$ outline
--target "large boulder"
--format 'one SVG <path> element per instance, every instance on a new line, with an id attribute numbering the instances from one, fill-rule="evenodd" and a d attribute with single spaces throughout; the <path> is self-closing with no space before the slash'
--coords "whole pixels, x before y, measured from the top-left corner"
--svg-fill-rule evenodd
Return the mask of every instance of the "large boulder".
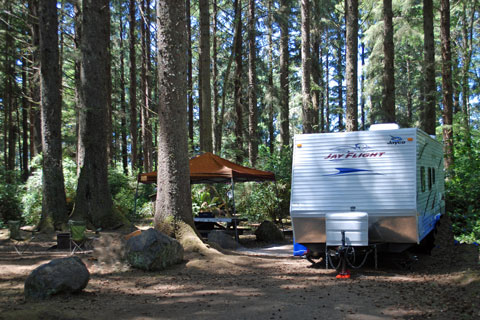
<path id="1" fill-rule="evenodd" d="M 87 286 L 90 276 L 90 274 L 87 268 L 80 258 L 76 256 L 71 257 L 55 259 L 34 269 L 25 281 L 24 289 L 25 299 L 45 299 L 53 295 L 61 293 L 72 293 L 79 292 Z"/>
<path id="2" fill-rule="evenodd" d="M 164 269 L 169 266 L 180 263 L 183 261 L 184 250 L 180 243 L 176 240 L 152 228 L 150 228 L 139 235 L 129 238 L 126 244 L 126 259 L 133 267 L 144 270 L 151 271 Z"/>
<path id="3" fill-rule="evenodd" d="M 269 221 L 265 221 L 260 224 L 260 225 L 255 232 L 256 237 L 258 241 L 269 242 L 281 241 L 285 239 L 283 233 L 273 222 Z"/>
<path id="4" fill-rule="evenodd" d="M 218 244 L 221 248 L 228 249 L 235 249 L 239 246 L 238 245 L 234 239 L 227 232 L 223 230 L 213 230 L 209 232 L 208 237 L 208 242 L 210 243 L 214 243 Z"/>

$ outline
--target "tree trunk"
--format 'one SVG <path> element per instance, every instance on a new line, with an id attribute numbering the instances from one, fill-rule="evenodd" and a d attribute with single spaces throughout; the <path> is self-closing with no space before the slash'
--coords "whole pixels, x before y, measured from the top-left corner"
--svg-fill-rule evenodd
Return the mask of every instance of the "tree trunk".
<path id="1" fill-rule="evenodd" d="M 421 118 L 421 128 L 427 133 L 431 135 L 435 135 L 436 121 L 436 92 L 435 69 L 435 59 L 434 36 L 434 26 L 433 21 L 434 17 L 433 12 L 433 0 L 423 0 L 423 17 L 424 39 L 424 64 L 425 76 L 424 80 L 425 92 L 425 101 L 423 104 L 423 110 L 420 114 Z"/>
<path id="2" fill-rule="evenodd" d="M 30 106 L 27 97 L 28 97 L 27 80 L 28 79 L 27 74 L 28 64 L 27 60 L 24 56 L 22 59 L 22 152 L 22 181 L 26 182 L 29 176 L 28 159 L 28 151 L 29 153 L 28 144 L 28 111 Z"/>
<path id="3" fill-rule="evenodd" d="M 213 115 L 214 119 L 213 130 L 213 145 L 215 153 L 219 153 L 219 150 L 221 143 L 220 139 L 221 135 L 218 131 L 220 130 L 220 121 L 219 90 L 218 86 L 219 86 L 218 78 L 219 80 L 218 65 L 218 47 L 217 42 L 218 20 L 218 13 L 217 0 L 213 0 L 213 14 L 212 49 L 213 54 L 212 57 L 213 75 L 212 73 L 213 81 Z"/>
<path id="4" fill-rule="evenodd" d="M 142 52 L 141 82 L 142 84 L 142 106 L 141 127 L 143 150 L 143 170 L 149 172 L 153 170 L 153 152 L 152 129 L 150 121 L 150 84 L 151 86 L 150 75 L 151 68 L 150 61 L 150 48 L 151 44 L 150 37 L 150 0 L 142 0 L 142 10 L 144 17 L 141 24 Z"/>
<path id="5" fill-rule="evenodd" d="M 120 21 L 119 25 L 120 29 L 120 42 L 119 46 L 120 52 L 120 106 L 121 114 L 120 112 L 121 132 L 121 151 L 122 165 L 125 176 L 128 174 L 128 155 L 127 124 L 127 109 L 125 93 L 125 81 L 124 44 L 123 33 L 124 33 L 122 17 L 122 13 L 120 13 L 119 16 Z"/>
<path id="6" fill-rule="evenodd" d="M 157 21 L 158 65 L 159 103 L 158 150 L 157 191 L 156 210 L 154 220 L 155 227 L 167 233 L 176 236 L 187 251 L 195 247 L 205 247 L 195 233 L 192 214 L 187 140 L 186 89 L 186 47 L 187 43 L 185 25 L 185 1 L 175 1 L 157 0 Z"/>
<path id="7" fill-rule="evenodd" d="M 470 15 L 470 20 L 467 22 L 467 6 L 466 2 L 463 3 L 462 18 L 462 56 L 463 63 L 462 68 L 462 78 L 461 82 L 462 92 L 462 100 L 463 122 L 464 127 L 466 131 L 466 142 L 467 148 L 471 148 L 471 142 L 470 121 L 469 98 L 470 94 L 469 73 L 471 65 L 473 50 L 473 32 L 474 22 L 478 20 L 475 18 L 476 10 L 478 1 L 474 0 L 473 3 Z"/>
<path id="8" fill-rule="evenodd" d="M 288 68 L 289 64 L 289 46 L 288 48 L 289 36 L 288 24 L 290 13 L 289 0 L 280 0 L 280 9 L 278 22 L 280 29 L 280 118 L 280 130 L 282 149 L 289 146 L 290 142 L 289 121 L 289 72 Z"/>
<path id="9" fill-rule="evenodd" d="M 29 0 L 29 11 L 31 31 L 32 46 L 33 50 L 32 57 L 32 71 L 29 83 L 30 85 L 30 94 L 31 102 L 29 114 L 30 120 L 30 156 L 32 158 L 42 152 L 41 130 L 40 109 L 40 75 L 39 42 L 38 8 L 39 4 L 39 0 Z"/>
<path id="10" fill-rule="evenodd" d="M 192 56 L 192 46 L 191 23 L 190 4 L 190 0 L 186 0 L 187 37 L 187 83 L 188 110 L 188 130 L 190 146 L 194 151 L 194 134 L 193 99 L 193 85 Z"/>
<path id="11" fill-rule="evenodd" d="M 344 65 L 343 60 L 342 48 L 343 48 L 342 34 L 341 30 L 338 30 L 337 35 L 338 40 L 337 53 L 337 67 L 336 69 L 337 73 L 336 77 L 337 77 L 338 104 L 336 112 L 338 117 L 338 131 L 342 131 L 345 129 L 343 121 L 344 109 L 343 105 L 344 101 L 343 92 L 343 78 L 344 80 L 343 65 Z"/>
<path id="12" fill-rule="evenodd" d="M 61 77 L 59 65 L 58 30 L 57 0 L 46 0 L 41 2 L 39 9 L 40 53 L 41 95 L 41 108 L 43 163 L 42 188 L 42 215 L 40 225 L 40 230 L 48 230 L 52 228 L 60 230 L 65 228 L 68 218 L 66 206 L 66 196 L 65 192 L 62 159 L 61 117 L 62 103 L 60 91 L 61 87 Z"/>
<path id="13" fill-rule="evenodd" d="M 273 0 L 268 0 L 267 16 L 268 38 L 268 83 L 267 106 L 268 118 L 267 122 L 268 134 L 268 142 L 270 154 L 273 155 L 274 151 L 275 144 L 274 127 L 274 106 L 273 99 L 274 95 L 273 76 L 273 11 Z"/>
<path id="14" fill-rule="evenodd" d="M 321 102 L 320 96 L 322 86 L 321 82 L 322 74 L 322 65 L 320 53 L 321 37 L 321 33 L 320 22 L 314 19 L 311 23 L 312 24 L 311 51 L 311 71 L 312 81 L 315 87 L 311 89 L 312 109 L 312 126 L 313 132 L 317 133 L 323 130 L 322 126 L 320 124 L 323 120 L 318 119 L 323 118 L 323 108 L 320 108 Z M 320 7 L 318 2 L 314 1 L 311 5 L 312 7 L 311 14 L 314 18 L 320 15 Z"/>
<path id="15" fill-rule="evenodd" d="M 412 125 L 413 119 L 413 94 L 412 90 L 411 71 L 411 62 L 409 58 L 407 58 L 406 63 L 407 83 L 407 118 L 409 125 Z M 428 133 L 431 134 L 435 134 L 433 133 Z"/>
<path id="16" fill-rule="evenodd" d="M 303 133 L 313 133 L 314 110 L 313 110 L 311 98 L 310 94 L 311 90 L 311 82 L 310 72 L 312 64 L 311 65 L 310 48 L 310 0 L 300 0 L 301 14 L 301 41 L 302 77 L 302 120 Z"/>
<path id="17" fill-rule="evenodd" d="M 236 115 L 235 127 L 236 145 L 236 161 L 240 163 L 243 161 L 243 116 L 242 93 L 242 87 L 241 83 L 242 79 L 242 29 L 241 0 L 235 0 L 235 34 L 234 38 L 235 44 L 235 62 L 236 68 L 234 86 L 234 99 Z"/>
<path id="18" fill-rule="evenodd" d="M 394 51 L 393 32 L 394 34 L 393 25 L 393 19 L 392 0 L 383 0 L 383 9 L 384 31 L 383 52 L 384 50 L 384 72 L 383 76 L 384 82 L 383 99 L 382 104 L 381 121 L 384 123 L 393 123 L 396 121 L 395 110 L 395 88 L 394 65 Z"/>
<path id="19" fill-rule="evenodd" d="M 346 91 L 346 131 L 358 131 L 358 48 L 358 0 L 345 0 L 346 20 L 346 82 L 347 86 Z"/>
<path id="20" fill-rule="evenodd" d="M 4 61 L 4 84 L 2 98 L 2 102 L 4 109 L 4 152 L 5 168 L 7 172 L 6 179 L 6 183 L 13 183 L 13 177 L 12 172 L 15 168 L 15 136 L 16 130 L 13 121 L 14 95 L 15 64 L 14 49 L 14 43 L 12 21 L 12 10 L 11 3 L 7 3 L 4 10 L 6 14 L 2 18 L 2 23 L 4 27 L 5 38 L 4 47 L 5 56 Z"/>
<path id="21" fill-rule="evenodd" d="M 325 79 L 326 77 L 325 86 L 326 95 L 325 99 L 326 103 L 325 110 L 325 132 L 330 132 L 330 82 L 329 77 L 330 79 L 329 73 L 330 75 L 329 66 L 329 49 L 327 48 L 325 67 L 325 73 L 326 71 Z"/>
<path id="22" fill-rule="evenodd" d="M 86 220 L 96 227 L 112 227 L 119 223 L 119 217 L 113 214 L 112 199 L 108 182 L 108 174 L 107 139 L 106 128 L 108 99 L 107 94 L 107 77 L 104 70 L 97 66 L 105 66 L 107 62 L 109 36 L 108 31 L 108 0 L 83 0 L 82 5 L 81 69 L 80 107 L 84 115 L 81 119 L 82 134 L 81 139 L 85 149 L 84 164 L 80 171 L 78 182 L 75 206 L 72 215 L 74 219 Z"/>
<path id="23" fill-rule="evenodd" d="M 255 166 L 258 154 L 258 135 L 257 131 L 258 123 L 257 98 L 256 92 L 257 88 L 256 62 L 256 51 L 255 30 L 256 32 L 255 23 L 255 0 L 249 0 L 248 28 L 249 54 L 248 66 L 249 70 L 248 79 L 249 86 L 248 91 L 249 119 L 249 157 L 250 165 L 254 167 Z"/>
<path id="24" fill-rule="evenodd" d="M 441 43 L 442 65 L 442 87 L 443 97 L 442 101 L 443 107 L 443 129 L 444 151 L 445 160 L 444 161 L 445 170 L 452 175 L 454 174 L 453 169 L 454 162 L 453 145 L 453 109 L 452 86 L 452 71 L 450 33 L 450 5 L 449 0 L 441 0 Z"/>
<path id="25" fill-rule="evenodd" d="M 225 72 L 225 76 L 223 82 L 222 94 L 221 101 L 222 99 L 220 110 L 220 114 L 218 126 L 216 133 L 218 134 L 218 139 L 216 140 L 218 144 L 215 148 L 217 153 L 221 153 L 222 143 L 223 126 L 226 107 L 226 98 L 228 89 L 230 73 L 231 73 L 231 68 L 236 50 L 236 43 L 235 38 L 233 42 L 233 47 L 229 58 Z"/>
<path id="26" fill-rule="evenodd" d="M 110 41 L 108 41 L 107 48 L 107 60 L 105 66 L 105 70 L 107 85 L 107 119 L 106 124 L 107 146 L 107 153 L 108 163 L 113 164 L 113 160 L 115 152 L 113 142 L 113 130 L 112 117 L 113 113 L 112 104 L 112 84 L 111 61 L 111 52 Z M 108 7 L 107 14 L 108 14 L 107 21 L 108 22 L 107 29 L 108 38 L 110 39 L 111 30 L 110 7 Z"/>
<path id="27" fill-rule="evenodd" d="M 212 140 L 212 121 L 211 98 L 211 90 L 210 79 L 211 75 L 210 64 L 210 49 L 209 10 L 209 0 L 199 0 L 200 22 L 199 68 L 199 92 L 201 104 L 200 107 L 200 151 L 211 152 L 213 151 Z"/>
<path id="28" fill-rule="evenodd" d="M 131 165 L 133 174 L 135 175 L 138 163 L 138 153 L 137 148 L 138 144 L 137 139 L 138 139 L 137 126 L 137 110 L 136 93 L 137 89 L 136 76 L 137 69 L 136 62 L 136 57 L 135 44 L 136 40 L 135 33 L 136 23 L 136 19 L 135 0 L 130 0 L 129 5 L 129 19 L 130 17 L 129 34 L 130 37 L 129 42 L 130 64 L 130 84 L 129 88 L 130 108 L 130 125 L 131 147 Z"/>
<path id="29" fill-rule="evenodd" d="M 361 118 L 362 122 L 361 129 L 365 130 L 366 119 L 365 112 L 365 89 L 364 85 L 365 81 L 365 69 L 364 71 L 365 63 L 365 45 L 363 41 L 362 40 L 361 47 L 361 63 L 362 67 L 361 82 Z"/>

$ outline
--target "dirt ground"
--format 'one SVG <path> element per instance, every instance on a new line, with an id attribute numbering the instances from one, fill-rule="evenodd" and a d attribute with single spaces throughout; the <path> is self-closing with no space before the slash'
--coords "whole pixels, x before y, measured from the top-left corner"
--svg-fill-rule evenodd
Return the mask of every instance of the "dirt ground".
<path id="1" fill-rule="evenodd" d="M 309 268 L 310 263 L 303 258 L 281 255 L 251 254 L 252 248 L 259 247 L 248 235 L 242 238 L 243 244 L 251 249 L 239 252 L 231 251 L 204 257 L 198 254 L 188 254 L 182 264 L 160 272 L 148 272 L 132 269 L 118 261 L 121 251 L 115 239 L 123 237 L 119 232 L 101 236 L 97 246 L 102 248 L 88 254 L 78 253 L 91 272 L 89 284 L 83 292 L 75 295 L 59 295 L 45 301 L 25 301 L 23 294 L 24 280 L 34 268 L 55 258 L 69 256 L 68 252 L 48 249 L 56 243 L 53 235 L 43 235 L 35 239 L 30 247 L 21 255 L 16 253 L 11 240 L 0 241 L 0 319 L 230 319 L 464 319 L 480 319 L 480 272 L 478 248 L 473 246 L 456 245 L 439 241 L 431 256 L 415 256 L 411 253 L 399 255 L 380 255 L 378 269 L 369 266 L 353 271 L 351 279 L 336 279 L 334 270 Z"/>

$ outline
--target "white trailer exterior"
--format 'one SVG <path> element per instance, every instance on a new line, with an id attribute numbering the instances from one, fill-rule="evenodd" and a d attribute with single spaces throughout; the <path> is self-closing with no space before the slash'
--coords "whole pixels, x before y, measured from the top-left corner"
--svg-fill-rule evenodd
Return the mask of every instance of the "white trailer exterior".
<path id="1" fill-rule="evenodd" d="M 295 242 L 308 246 L 322 244 L 326 242 L 325 229 L 325 217 L 327 213 L 357 211 L 368 212 L 368 238 L 370 243 L 405 244 L 413 244 L 418 243 L 433 230 L 440 216 L 445 211 L 444 191 L 443 148 L 441 144 L 418 128 L 314 134 L 301 134 L 294 137 L 290 212 L 293 226 Z"/>

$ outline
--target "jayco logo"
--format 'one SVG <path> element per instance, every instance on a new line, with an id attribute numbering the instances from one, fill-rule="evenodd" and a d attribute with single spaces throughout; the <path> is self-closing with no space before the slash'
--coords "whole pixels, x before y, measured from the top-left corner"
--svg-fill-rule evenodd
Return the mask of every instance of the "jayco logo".
<path id="1" fill-rule="evenodd" d="M 398 144 L 405 144 L 406 142 L 400 137 L 391 136 L 391 140 L 386 144 L 400 145 Z"/>

